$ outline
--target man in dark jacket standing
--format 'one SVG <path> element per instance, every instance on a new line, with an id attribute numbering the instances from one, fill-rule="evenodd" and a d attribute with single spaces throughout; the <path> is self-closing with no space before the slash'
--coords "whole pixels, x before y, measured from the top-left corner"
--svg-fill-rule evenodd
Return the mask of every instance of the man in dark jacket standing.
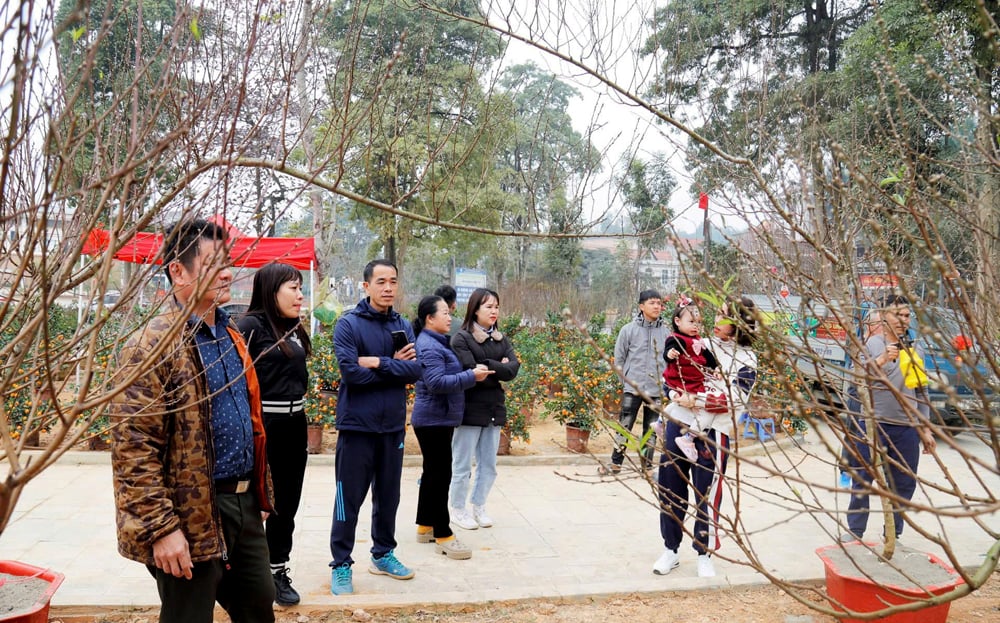
<path id="1" fill-rule="evenodd" d="M 404 580 L 415 574 L 395 557 L 395 520 L 399 502 L 406 414 L 406 386 L 421 378 L 422 368 L 416 360 L 413 332 L 409 322 L 392 308 L 398 288 L 398 272 L 395 265 L 384 259 L 376 259 L 365 266 L 363 286 L 367 296 L 336 322 L 334 348 L 341 374 L 336 421 L 338 435 L 335 461 L 336 493 L 330 540 L 332 562 L 331 593 L 338 595 L 353 593 L 352 554 L 359 511 L 370 487 L 373 495 L 371 532 L 372 540 L 370 572 Z M 394 344 L 393 332 L 405 334 L 405 346 L 400 340 Z"/>

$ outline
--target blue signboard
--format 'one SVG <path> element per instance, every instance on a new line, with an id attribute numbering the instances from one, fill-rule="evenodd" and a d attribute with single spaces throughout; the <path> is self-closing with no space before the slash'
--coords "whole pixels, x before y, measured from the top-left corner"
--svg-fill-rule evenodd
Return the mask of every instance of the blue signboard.
<path id="1" fill-rule="evenodd" d="M 487 275 L 485 271 L 477 269 L 457 267 L 455 271 L 455 287 L 457 294 L 457 304 L 462 305 L 467 303 L 472 292 L 477 288 L 482 288 L 486 287 L 487 279 Z"/>

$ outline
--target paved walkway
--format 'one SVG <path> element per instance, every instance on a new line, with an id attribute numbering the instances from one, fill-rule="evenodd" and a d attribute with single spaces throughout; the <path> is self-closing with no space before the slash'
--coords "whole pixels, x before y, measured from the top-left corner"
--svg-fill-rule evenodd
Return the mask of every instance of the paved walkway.
<path id="1" fill-rule="evenodd" d="M 789 443 L 757 445 L 742 461 L 730 463 L 729 477 L 741 479 L 740 492 L 728 491 L 724 504 L 725 518 L 742 538 L 726 540 L 716 558 L 717 578 L 697 578 L 694 553 L 687 541 L 681 548 L 681 566 L 666 577 L 652 574 L 651 566 L 662 550 L 651 486 L 639 478 L 598 479 L 594 463 L 586 457 L 523 457 L 503 463 L 488 506 L 496 527 L 457 533 L 474 549 L 471 561 L 454 561 L 434 553 L 434 546 L 414 542 L 414 523 L 419 457 L 410 457 L 403 473 L 402 499 L 397 521 L 398 557 L 416 571 L 416 578 L 403 582 L 367 573 L 370 505 L 363 509 L 355 555 L 355 595 L 339 597 L 330 595 L 328 536 L 333 498 L 334 472 L 330 455 L 310 458 L 291 565 L 294 583 L 308 606 L 414 605 L 692 589 L 766 583 L 766 578 L 745 563 L 752 556 L 773 575 L 788 580 L 815 580 L 824 574 L 814 550 L 839 533 L 834 516 L 846 506 L 847 493 L 833 490 L 837 475 L 833 466 L 811 455 L 825 453 L 814 434 L 801 448 Z M 107 453 L 71 453 L 26 488 L 10 524 L 0 538 L 0 559 L 15 559 L 64 572 L 66 579 L 52 602 L 58 606 L 87 605 L 117 606 L 157 604 L 154 585 L 143 566 L 120 557 L 116 551 L 110 466 Z M 980 565 L 990 541 L 970 519 L 941 521 L 918 512 L 915 519 L 934 533 L 945 534 L 962 566 Z M 939 446 L 944 464 L 969 492 L 1000 491 L 1000 476 L 994 473 L 977 485 L 954 449 Z M 983 444 L 959 436 L 959 444 L 980 455 L 987 466 L 996 463 Z M 910 531 L 905 537 L 908 546 L 941 554 L 941 549 Z M 920 474 L 946 484 L 942 469 L 926 456 Z M 799 478 L 831 488 L 827 491 L 810 491 L 789 479 Z M 979 517 L 986 525 L 999 526 L 997 515 Z M 771 465 L 782 475 L 766 473 L 760 465 Z M 916 501 L 927 501 L 927 493 L 918 490 Z M 873 517 L 872 538 L 881 533 Z M 791 507 L 801 497 L 807 509 Z M 739 514 L 734 513 L 734 494 L 738 496 Z M 579 464 L 556 464 L 574 458 Z"/>

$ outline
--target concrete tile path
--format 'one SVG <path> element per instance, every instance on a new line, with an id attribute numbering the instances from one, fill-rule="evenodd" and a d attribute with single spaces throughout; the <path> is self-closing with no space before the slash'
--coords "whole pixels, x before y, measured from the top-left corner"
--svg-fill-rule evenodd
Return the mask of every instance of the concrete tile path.
<path id="1" fill-rule="evenodd" d="M 697 578 L 694 552 L 688 540 L 681 546 L 681 566 L 665 577 L 652 574 L 652 564 L 663 550 L 652 486 L 632 473 L 616 479 L 596 477 L 596 464 L 589 457 L 506 457 L 487 507 L 497 524 L 493 528 L 456 532 L 473 550 L 472 560 L 457 561 L 435 554 L 433 545 L 416 543 L 414 521 L 420 457 L 409 457 L 403 473 L 402 498 L 397 520 L 398 557 L 417 572 L 414 580 L 400 581 L 367 573 L 370 506 L 363 508 L 355 551 L 354 596 L 331 596 L 328 541 L 334 486 L 332 456 L 310 457 L 290 572 L 306 606 L 355 606 L 432 604 L 694 589 L 766 583 L 768 579 L 746 563 L 753 558 L 771 574 L 790 581 L 821 579 L 824 570 L 813 550 L 832 541 L 842 530 L 835 524 L 847 506 L 848 493 L 836 490 L 837 473 L 819 434 L 800 446 L 785 442 L 760 444 L 729 465 L 728 476 L 740 482 L 739 490 L 727 491 L 723 507 L 728 537 L 715 558 L 718 576 L 710 579 Z M 67 578 L 53 600 L 54 605 L 136 606 L 157 604 L 154 584 L 143 566 L 120 557 L 116 550 L 111 476 L 108 453 L 71 453 L 28 485 L 0 542 L 0 559 L 13 559 L 61 571 Z M 927 513 L 914 513 L 914 519 L 933 534 L 944 535 L 962 566 L 979 565 L 991 541 L 971 519 L 938 519 Z M 919 473 L 947 487 L 943 467 L 970 492 L 988 496 L 1000 490 L 1000 475 L 995 471 L 977 482 L 957 451 L 941 444 L 941 466 L 925 455 Z M 960 436 L 957 443 L 989 466 L 997 462 L 984 444 Z M 942 554 L 942 549 L 911 531 L 904 536 L 906 546 Z M 918 490 L 915 501 L 942 503 L 949 499 L 934 491 Z M 997 513 L 977 517 L 984 525 L 1000 528 Z M 868 538 L 877 538 L 879 517 L 873 516 Z"/>

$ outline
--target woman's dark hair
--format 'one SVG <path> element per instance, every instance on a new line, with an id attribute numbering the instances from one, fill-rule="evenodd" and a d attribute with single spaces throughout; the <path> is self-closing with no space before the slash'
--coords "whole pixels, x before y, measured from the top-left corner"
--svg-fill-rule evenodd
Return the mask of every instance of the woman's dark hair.
<path id="1" fill-rule="evenodd" d="M 438 302 L 445 302 L 441 296 L 433 295 L 429 295 L 424 297 L 419 301 L 417 309 L 417 315 L 412 324 L 413 331 L 415 336 L 419 335 L 426 325 L 426 318 L 435 314 L 438 310 Z"/>
<path id="2" fill-rule="evenodd" d="M 737 345 L 745 347 L 751 345 L 756 338 L 755 332 L 756 328 L 755 305 L 753 301 L 746 296 L 727 299 L 720 311 L 724 317 L 733 322 L 734 330 L 733 338 Z"/>
<path id="3" fill-rule="evenodd" d="M 284 318 L 278 308 L 276 298 L 278 291 L 285 282 L 296 281 L 302 284 L 303 280 L 301 272 L 289 265 L 275 262 L 265 265 L 254 274 L 251 299 L 247 313 L 263 316 L 275 337 L 277 345 L 287 357 L 291 357 L 293 353 L 290 346 L 285 342 L 285 337 L 294 332 L 299 339 L 307 355 L 311 355 L 311 341 L 300 319 Z"/>
<path id="4" fill-rule="evenodd" d="M 482 306 L 490 297 L 495 298 L 498 304 L 500 301 L 499 296 L 495 291 L 484 288 L 477 288 L 471 294 L 468 301 L 466 315 L 461 328 L 466 331 L 471 332 L 477 313 Z"/>

